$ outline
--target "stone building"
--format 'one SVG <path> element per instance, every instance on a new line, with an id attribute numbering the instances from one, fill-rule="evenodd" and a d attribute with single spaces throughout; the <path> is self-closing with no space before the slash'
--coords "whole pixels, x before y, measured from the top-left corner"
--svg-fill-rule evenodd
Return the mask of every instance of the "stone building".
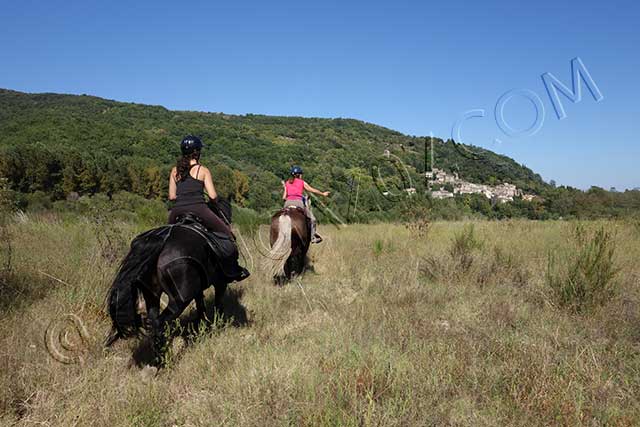
<path id="1" fill-rule="evenodd" d="M 431 196 L 436 199 L 440 199 L 453 198 L 454 194 L 450 192 L 443 190 L 436 190 L 431 192 Z"/>

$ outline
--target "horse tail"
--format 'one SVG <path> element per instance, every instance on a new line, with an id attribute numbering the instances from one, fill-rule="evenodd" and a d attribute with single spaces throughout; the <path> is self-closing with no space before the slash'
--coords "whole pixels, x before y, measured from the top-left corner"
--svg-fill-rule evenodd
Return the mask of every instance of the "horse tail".
<path id="1" fill-rule="evenodd" d="M 292 251 L 291 245 L 292 225 L 291 217 L 288 215 L 281 215 L 278 219 L 278 235 L 268 255 L 266 262 L 266 267 L 269 274 L 274 277 L 280 276 L 284 275 L 284 267 Z"/>
<path id="2" fill-rule="evenodd" d="M 107 302 L 109 314 L 112 321 L 112 328 L 116 335 L 112 335 L 107 341 L 109 345 L 118 338 L 126 338 L 136 335 L 142 323 L 141 318 L 137 311 L 137 303 L 139 292 L 139 284 L 150 279 L 152 271 L 156 268 L 157 260 L 169 233 L 168 227 L 162 227 L 144 233 L 138 236 L 132 241 L 130 251 L 121 263 L 113 283 L 107 297 Z"/>

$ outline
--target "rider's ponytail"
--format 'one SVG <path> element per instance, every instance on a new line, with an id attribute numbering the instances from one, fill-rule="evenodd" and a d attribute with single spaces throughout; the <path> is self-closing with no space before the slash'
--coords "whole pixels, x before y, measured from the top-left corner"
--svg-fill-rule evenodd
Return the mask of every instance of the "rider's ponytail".
<path id="1" fill-rule="evenodd" d="M 296 178 L 301 178 L 301 174 L 294 174 L 290 176 L 288 180 L 289 183 L 293 183 Z"/>
<path id="2" fill-rule="evenodd" d="M 194 160 L 198 161 L 200 157 L 200 152 L 201 151 L 197 150 L 193 152 L 184 155 L 178 159 L 176 167 L 176 177 L 178 181 L 183 181 L 188 175 L 189 177 L 189 172 L 191 164 L 191 160 L 196 159 Z"/>

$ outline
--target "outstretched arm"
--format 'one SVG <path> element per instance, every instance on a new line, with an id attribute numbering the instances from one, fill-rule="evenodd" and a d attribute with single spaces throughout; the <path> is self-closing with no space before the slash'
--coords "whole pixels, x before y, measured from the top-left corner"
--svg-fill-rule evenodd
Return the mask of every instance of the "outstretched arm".
<path id="1" fill-rule="evenodd" d="M 176 186 L 176 168 L 174 167 L 171 172 L 170 174 L 169 181 L 169 193 L 168 197 L 170 201 L 172 201 L 176 200 L 177 195 L 176 194 L 177 189 Z"/>
<path id="2" fill-rule="evenodd" d="M 329 196 L 331 192 L 327 191 L 323 192 L 314 188 L 306 182 L 304 182 L 304 189 L 309 192 L 314 194 L 321 195 L 325 197 Z"/>

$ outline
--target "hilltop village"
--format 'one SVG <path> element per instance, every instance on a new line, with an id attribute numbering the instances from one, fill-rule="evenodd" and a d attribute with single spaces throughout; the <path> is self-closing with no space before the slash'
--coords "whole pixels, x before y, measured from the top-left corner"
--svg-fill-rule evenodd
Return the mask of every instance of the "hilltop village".
<path id="1" fill-rule="evenodd" d="M 457 173 L 450 174 L 440 169 L 434 168 L 430 171 L 425 173 L 431 192 L 432 197 L 439 199 L 453 198 L 457 194 L 482 194 L 490 200 L 502 203 L 514 201 L 514 197 L 522 197 L 522 200 L 531 201 L 537 196 L 530 194 L 525 194 L 513 184 L 507 183 L 503 183 L 495 186 L 482 184 L 473 183 L 460 179 Z"/>

